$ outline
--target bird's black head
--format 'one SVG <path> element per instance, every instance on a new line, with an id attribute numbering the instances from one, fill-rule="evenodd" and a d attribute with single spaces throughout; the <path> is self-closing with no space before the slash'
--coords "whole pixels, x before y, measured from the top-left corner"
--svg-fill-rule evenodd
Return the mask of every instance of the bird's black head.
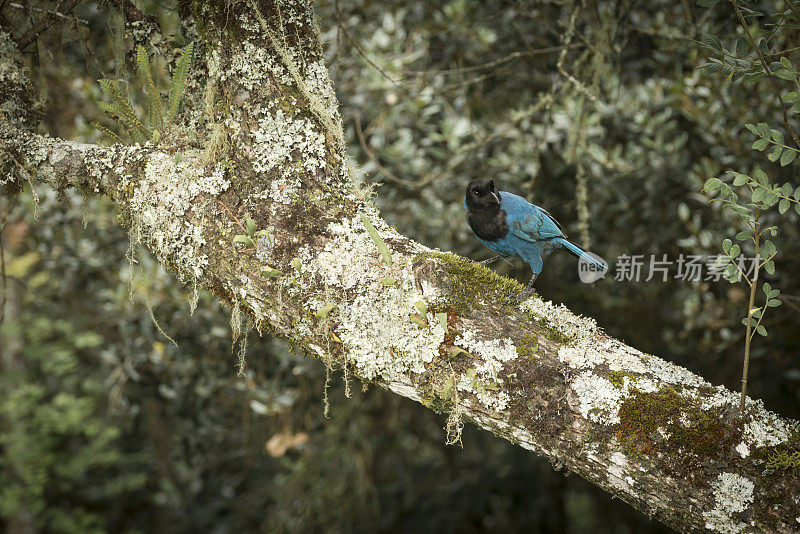
<path id="1" fill-rule="evenodd" d="M 492 179 L 483 177 L 473 180 L 468 184 L 466 192 L 466 203 L 469 210 L 491 213 L 497 213 L 500 208 L 500 197 L 499 193 L 496 189 Z"/>

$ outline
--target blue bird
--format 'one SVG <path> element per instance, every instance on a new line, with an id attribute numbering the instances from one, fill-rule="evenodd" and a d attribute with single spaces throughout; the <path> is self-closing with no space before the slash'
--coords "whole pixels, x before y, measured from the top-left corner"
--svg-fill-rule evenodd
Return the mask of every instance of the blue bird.
<path id="1" fill-rule="evenodd" d="M 496 190 L 493 180 L 486 178 L 479 178 L 471 181 L 467 187 L 464 203 L 468 223 L 477 238 L 498 256 L 479 263 L 488 264 L 500 258 L 519 257 L 531 266 L 533 275 L 523 291 L 514 297 L 517 302 L 524 300 L 532 291 L 534 282 L 542 270 L 545 257 L 554 251 L 562 248 L 592 265 L 593 270 L 607 271 L 607 266 L 591 256 L 583 249 L 567 239 L 560 224 L 545 210 L 527 201 L 522 197 L 508 192 Z"/>

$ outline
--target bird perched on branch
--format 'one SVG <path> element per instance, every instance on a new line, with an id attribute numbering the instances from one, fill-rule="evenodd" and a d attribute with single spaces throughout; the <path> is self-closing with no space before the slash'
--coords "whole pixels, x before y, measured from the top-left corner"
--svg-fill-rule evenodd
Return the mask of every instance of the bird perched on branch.
<path id="1" fill-rule="evenodd" d="M 497 255 L 480 263 L 486 265 L 500 258 L 519 257 L 531 266 L 533 275 L 523 291 L 513 298 L 518 302 L 524 300 L 532 291 L 534 282 L 543 268 L 544 258 L 554 251 L 563 248 L 582 260 L 589 270 L 605 273 L 607 266 L 580 247 L 567 239 L 560 224 L 545 210 L 527 201 L 522 197 L 508 192 L 496 190 L 493 180 L 488 178 L 479 178 L 471 181 L 467 187 L 464 206 L 468 223 L 477 238 Z"/>

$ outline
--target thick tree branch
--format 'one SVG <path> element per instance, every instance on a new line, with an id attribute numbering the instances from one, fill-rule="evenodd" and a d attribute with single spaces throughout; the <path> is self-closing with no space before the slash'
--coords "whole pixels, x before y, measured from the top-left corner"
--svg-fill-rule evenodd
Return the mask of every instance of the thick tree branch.
<path id="1" fill-rule="evenodd" d="M 459 257 L 433 251 L 401 235 L 385 223 L 351 176 L 344 151 L 338 108 L 322 57 L 318 33 L 309 3 L 261 1 L 222 6 L 209 2 L 191 15 L 201 27 L 206 53 L 195 65 L 180 130 L 192 130 L 199 143 L 191 144 L 179 134 L 144 147 L 95 147 L 33 135 L 22 102 L 32 94 L 15 47 L 0 35 L 0 53 L 16 65 L 1 80 L 17 80 L 2 105 L 4 119 L 0 134 L 0 161 L 6 186 L 25 184 L 26 174 L 60 188 L 78 186 L 105 193 L 117 202 L 134 239 L 142 241 L 187 283 L 209 289 L 233 307 L 234 320 L 244 311 L 259 330 L 287 337 L 325 362 L 449 415 L 450 439 L 457 439 L 459 424 L 465 419 L 546 457 L 680 531 L 795 532 L 799 526 L 800 489 L 795 476 L 770 459 L 800 446 L 797 423 L 764 410 L 761 402 L 749 400 L 743 414 L 737 414 L 737 395 L 669 362 L 640 352 L 603 334 L 593 322 L 533 297 L 517 308 L 505 304 L 508 295 L 519 290 L 518 284 Z M 250 243 L 234 244 L 246 214 L 256 222 Z"/>

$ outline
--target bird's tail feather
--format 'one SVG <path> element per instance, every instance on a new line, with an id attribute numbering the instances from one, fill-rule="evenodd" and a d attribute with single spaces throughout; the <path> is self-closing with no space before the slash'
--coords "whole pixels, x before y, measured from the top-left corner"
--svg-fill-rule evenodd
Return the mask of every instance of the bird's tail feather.
<path id="1" fill-rule="evenodd" d="M 575 256 L 595 265 L 605 271 L 606 266 L 602 263 L 594 258 L 582 248 L 574 243 L 564 238 L 555 238 L 555 240 L 563 245 L 566 249 L 568 251 Z"/>

